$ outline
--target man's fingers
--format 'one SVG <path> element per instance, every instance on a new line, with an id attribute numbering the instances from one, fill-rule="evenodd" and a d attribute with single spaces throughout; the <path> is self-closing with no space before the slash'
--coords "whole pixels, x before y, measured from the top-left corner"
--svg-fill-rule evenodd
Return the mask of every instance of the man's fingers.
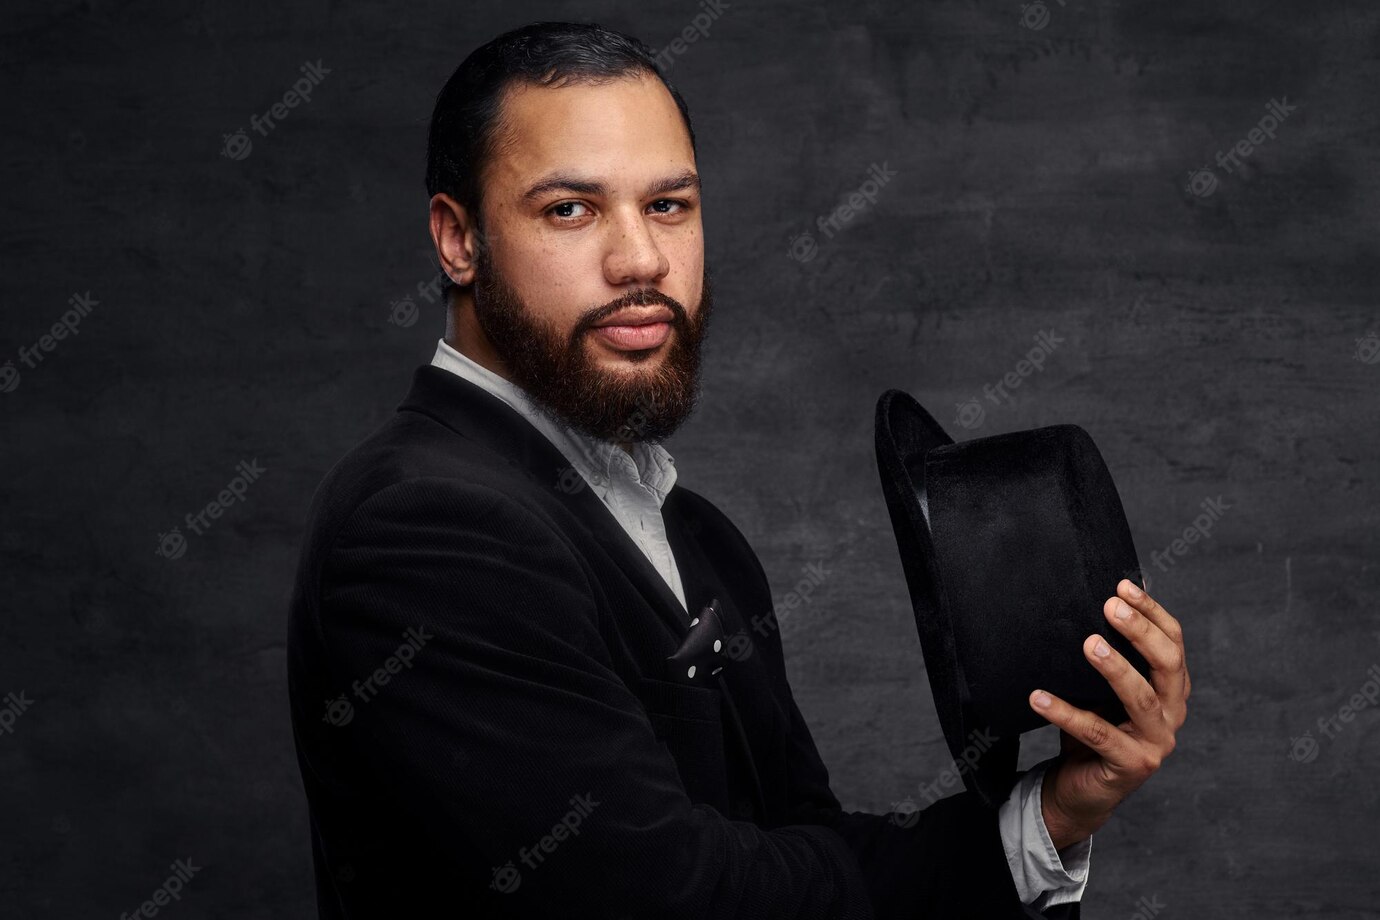
<path id="1" fill-rule="evenodd" d="M 1189 687 L 1182 640 L 1182 632 L 1176 620 L 1146 594 L 1135 600 L 1129 599 L 1131 582 L 1124 579 L 1117 587 L 1123 596 L 1109 598 L 1104 604 L 1104 616 L 1113 627 L 1128 638 L 1151 666 L 1151 680 L 1166 708 L 1177 724 L 1182 724 L 1186 711 L 1185 701 Z M 1159 611 L 1159 619 L 1153 619 L 1147 610 Z M 1171 632 L 1166 632 L 1161 623 L 1167 624 Z"/>
<path id="2" fill-rule="evenodd" d="M 1084 641 L 1084 654 L 1109 683 L 1123 704 L 1132 722 L 1143 737 L 1152 742 L 1161 750 L 1171 749 L 1174 743 L 1173 732 L 1166 721 L 1164 709 L 1159 692 L 1118 652 L 1100 636 L 1094 634 Z"/>
<path id="3" fill-rule="evenodd" d="M 1096 714 L 1076 707 L 1057 697 L 1042 690 L 1036 690 L 1030 695 L 1029 702 L 1035 711 L 1065 732 L 1098 754 L 1113 770 L 1130 772 L 1137 767 L 1142 756 L 1141 747 L 1127 734 Z"/>
<path id="4" fill-rule="evenodd" d="M 1142 654 L 1153 669 L 1178 680 L 1178 673 L 1184 667 L 1184 657 L 1180 646 L 1174 642 L 1156 625 L 1124 600 L 1118 597 L 1111 597 L 1104 604 L 1104 617 L 1116 630 L 1129 639 L 1134 647 Z"/>
<path id="5" fill-rule="evenodd" d="M 1178 620 L 1171 615 L 1152 597 L 1128 579 L 1123 579 L 1117 584 L 1118 594 L 1134 609 L 1155 625 L 1173 643 L 1178 646 L 1182 658 L 1184 651 L 1183 629 Z"/>

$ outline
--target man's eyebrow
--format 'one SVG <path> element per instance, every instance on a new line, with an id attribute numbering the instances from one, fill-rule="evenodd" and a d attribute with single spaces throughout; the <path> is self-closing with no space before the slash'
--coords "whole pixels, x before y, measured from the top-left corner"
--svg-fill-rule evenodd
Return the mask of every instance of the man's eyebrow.
<path id="1" fill-rule="evenodd" d="M 531 201 L 554 191 L 565 191 L 594 196 L 603 196 L 608 194 L 608 185 L 598 180 L 585 178 L 572 174 L 557 173 L 548 176 L 529 188 L 522 196 L 523 201 Z M 691 189 L 698 191 L 701 187 L 698 175 L 693 170 L 687 170 L 681 173 L 663 178 L 651 184 L 643 193 L 644 197 L 658 196 L 670 192 Z"/>
<path id="2" fill-rule="evenodd" d="M 700 180 L 698 174 L 691 170 L 687 170 L 682 173 L 659 180 L 646 190 L 645 195 L 649 197 L 657 196 L 670 192 L 687 190 L 700 191 Z"/>

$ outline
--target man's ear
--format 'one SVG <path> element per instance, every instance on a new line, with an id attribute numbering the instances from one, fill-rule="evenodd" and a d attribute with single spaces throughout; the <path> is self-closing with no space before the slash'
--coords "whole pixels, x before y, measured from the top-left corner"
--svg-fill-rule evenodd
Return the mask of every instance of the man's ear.
<path id="1" fill-rule="evenodd" d="M 475 217 L 467 208 L 445 193 L 437 193 L 430 201 L 430 231 L 441 266 L 455 284 L 466 287 L 476 279 L 480 241 L 479 230 Z"/>

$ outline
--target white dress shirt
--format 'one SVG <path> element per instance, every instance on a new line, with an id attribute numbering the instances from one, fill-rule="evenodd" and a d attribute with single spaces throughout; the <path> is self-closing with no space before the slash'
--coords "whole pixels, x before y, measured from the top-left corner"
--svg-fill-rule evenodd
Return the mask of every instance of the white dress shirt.
<path id="1" fill-rule="evenodd" d="M 631 455 L 613 442 L 592 438 L 537 411 L 520 388 L 459 352 L 440 339 L 432 363 L 471 382 L 513 408 L 538 429 L 567 458 L 583 480 L 595 492 L 665 580 L 689 615 L 678 568 L 667 540 L 660 508 L 676 480 L 674 460 L 662 445 L 638 441 L 631 444 Z M 1022 775 L 998 813 L 999 832 L 1020 900 L 1041 910 L 1056 904 L 1080 900 L 1086 885 L 1092 838 L 1057 852 L 1044 824 L 1040 796 L 1043 773 L 1051 761 L 1044 761 Z"/>

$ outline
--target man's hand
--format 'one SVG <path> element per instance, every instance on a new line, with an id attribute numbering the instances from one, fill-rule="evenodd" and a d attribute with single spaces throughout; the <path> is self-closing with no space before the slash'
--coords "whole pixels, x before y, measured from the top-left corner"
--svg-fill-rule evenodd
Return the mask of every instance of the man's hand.
<path id="1" fill-rule="evenodd" d="M 1118 594 L 1104 603 L 1104 616 L 1144 657 L 1152 669 L 1150 682 L 1095 633 L 1084 640 L 1084 655 L 1110 683 L 1131 718 L 1118 726 L 1040 690 L 1031 693 L 1030 706 L 1061 729 L 1061 757 L 1047 770 L 1042 783 L 1042 813 L 1055 849 L 1062 849 L 1088 837 L 1107 820 L 1118 805 L 1153 774 L 1175 747 L 1175 733 L 1185 721 L 1190 688 L 1181 625 L 1163 607 L 1125 578 L 1117 586 Z"/>

